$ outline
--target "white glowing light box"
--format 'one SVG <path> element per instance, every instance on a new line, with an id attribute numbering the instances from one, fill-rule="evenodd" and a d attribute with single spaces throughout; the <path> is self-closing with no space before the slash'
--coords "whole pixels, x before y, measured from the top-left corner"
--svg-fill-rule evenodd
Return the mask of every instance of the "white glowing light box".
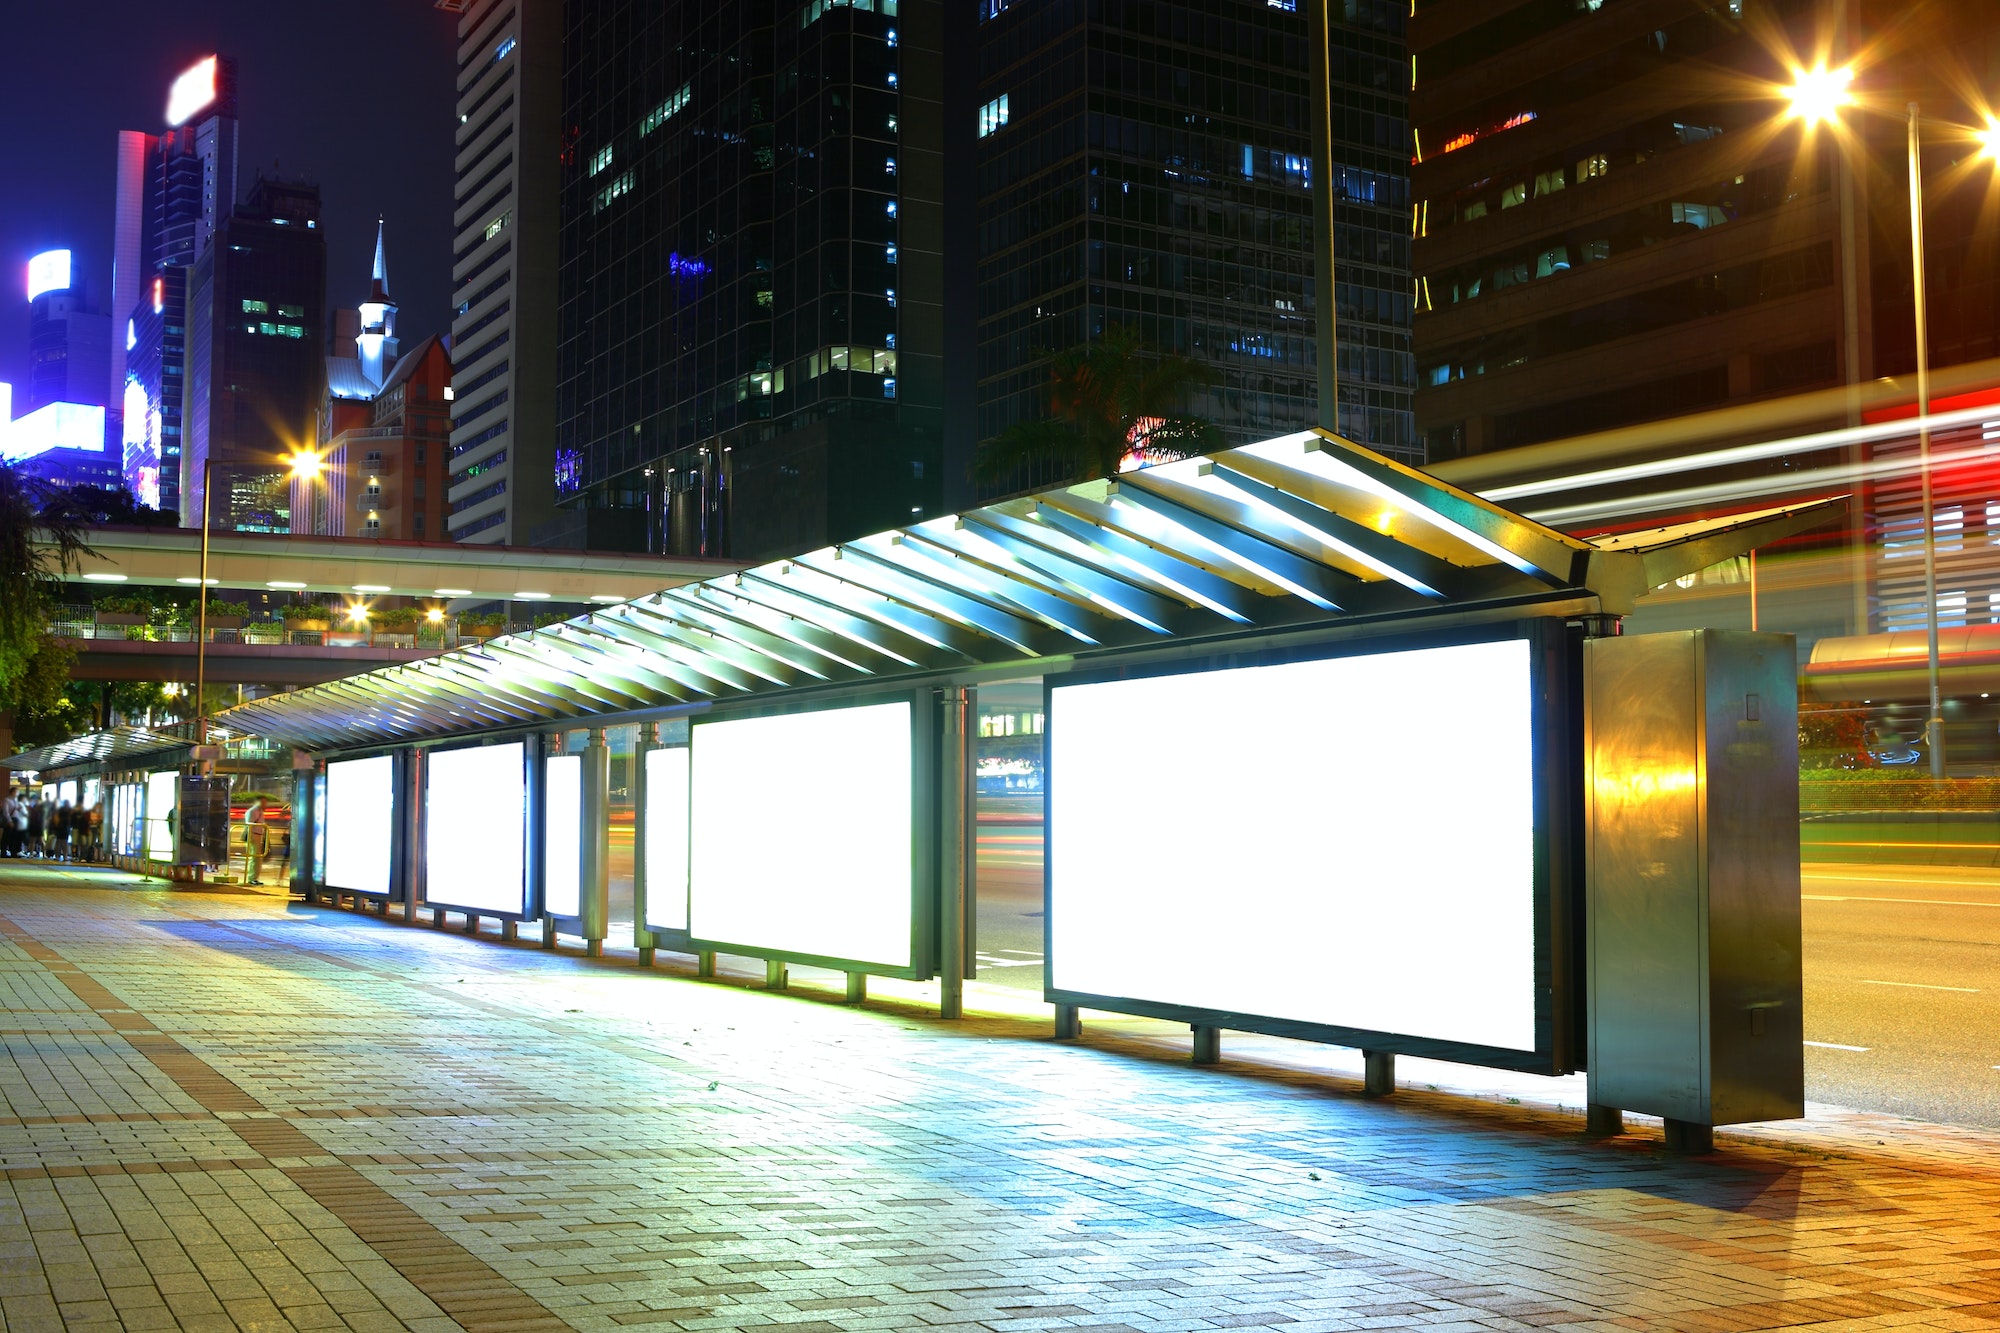
<path id="1" fill-rule="evenodd" d="M 1047 828 L 1050 998 L 1105 997 L 1239 1016 L 1338 1028 L 1527 1053 L 1537 1050 L 1535 712 L 1530 640 L 1509 640 L 1070 684 L 1050 681 Z"/>
<path id="2" fill-rule="evenodd" d="M 785 715 L 696 722 L 691 731 L 690 935 L 700 941 L 770 955 L 872 964 L 889 970 L 913 967 L 912 704 L 900 701 Z"/>
<path id="3" fill-rule="evenodd" d="M 326 838 L 322 881 L 327 889 L 388 896 L 391 886 L 395 807 L 395 772 L 393 756 L 386 755 L 327 763 L 325 802 Z"/>
<path id="4" fill-rule="evenodd" d="M 646 927 L 662 930 L 683 931 L 688 927 L 690 752 L 685 745 L 650 750 L 644 755 L 645 801 L 641 828 L 645 843 L 645 877 Z"/>
<path id="5" fill-rule="evenodd" d="M 523 743 L 435 750 L 426 755 L 425 862 L 425 899 L 432 904 L 516 916 L 526 912 L 525 842 L 527 802 Z"/>
<path id="6" fill-rule="evenodd" d="M 171 817 L 176 808 L 179 774 L 173 771 L 151 772 L 146 779 L 144 810 L 145 832 L 144 844 L 147 855 L 156 860 L 172 862 L 176 851 L 175 829 Z"/>
<path id="7" fill-rule="evenodd" d="M 581 914 L 582 788 L 582 756 L 566 754 L 548 756 L 545 761 L 544 882 L 543 911 L 551 916 L 573 918 Z"/>

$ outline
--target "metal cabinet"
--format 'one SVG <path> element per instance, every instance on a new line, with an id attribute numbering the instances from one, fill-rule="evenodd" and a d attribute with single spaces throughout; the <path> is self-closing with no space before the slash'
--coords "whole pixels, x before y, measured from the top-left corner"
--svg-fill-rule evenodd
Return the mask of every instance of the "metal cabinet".
<path id="1" fill-rule="evenodd" d="M 1803 1049 L 1797 761 L 1797 671 L 1794 639 L 1787 635 L 1703 630 L 1594 640 L 1585 643 L 1587 942 L 1589 975 L 1588 1064 L 1593 1106 L 1659 1115 L 1693 1143 L 1715 1125 L 1795 1117 L 1803 1113 Z"/>

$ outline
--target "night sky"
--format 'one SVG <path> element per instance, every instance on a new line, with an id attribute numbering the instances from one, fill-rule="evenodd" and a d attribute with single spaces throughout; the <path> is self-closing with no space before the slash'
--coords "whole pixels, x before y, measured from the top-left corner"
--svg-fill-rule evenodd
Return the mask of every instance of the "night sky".
<path id="1" fill-rule="evenodd" d="M 108 307 L 117 131 L 161 132 L 168 86 L 176 74 L 207 54 L 233 55 L 239 66 L 239 189 L 246 192 L 258 169 L 316 180 L 322 188 L 331 308 L 351 307 L 366 294 L 376 215 L 387 218 L 391 287 L 400 307 L 398 330 L 405 348 L 448 325 L 456 16 L 436 9 L 431 0 L 341 0 L 336 4 L 274 4 L 267 0 L 100 0 L 88 4 L 11 6 L 5 33 L 11 49 L 0 93 L 0 272 L 0 381 L 26 381 L 25 261 L 40 249 L 71 247 L 99 310 Z"/>

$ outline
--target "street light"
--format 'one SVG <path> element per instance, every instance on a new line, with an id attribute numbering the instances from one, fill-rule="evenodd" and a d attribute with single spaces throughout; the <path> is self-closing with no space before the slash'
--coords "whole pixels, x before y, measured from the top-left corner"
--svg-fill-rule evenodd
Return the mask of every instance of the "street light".
<path id="1" fill-rule="evenodd" d="M 206 626 L 206 609 L 209 598 L 209 558 L 213 457 L 205 457 L 202 466 L 202 504 L 200 561 L 198 582 L 196 715 L 195 744 L 206 745 L 207 727 L 205 688 Z M 295 479 L 308 482 L 320 473 L 322 465 L 321 456 L 313 450 L 301 448 L 283 459 Z"/>
<path id="2" fill-rule="evenodd" d="M 1930 711 L 1925 734 L 1933 779 L 1942 779 L 1946 772 L 1941 696 L 1936 541 L 1931 453 L 1927 313 L 1927 279 L 1923 243 L 1923 198 L 1919 102 L 1907 102 L 1908 177 L 1916 366 L 1916 406 L 1924 552 L 1928 683 Z M 1792 83 L 1784 92 L 1790 115 L 1809 129 L 1821 123 L 1839 124 L 1839 110 L 1856 102 L 1850 90 L 1855 76 L 1851 65 L 1829 71 L 1822 63 L 1810 70 L 1794 69 Z M 2000 160 L 2000 120 L 1988 113 L 1984 131 L 1954 127 L 1981 143 L 1983 157 Z"/>

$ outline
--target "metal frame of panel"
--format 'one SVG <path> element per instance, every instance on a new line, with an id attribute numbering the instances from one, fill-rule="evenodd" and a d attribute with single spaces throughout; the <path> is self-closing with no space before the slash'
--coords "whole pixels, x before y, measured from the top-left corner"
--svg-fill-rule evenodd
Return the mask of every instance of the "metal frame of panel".
<path id="1" fill-rule="evenodd" d="M 527 858 L 531 847 L 539 844 L 529 833 L 535 812 L 532 800 L 531 770 L 539 767 L 540 760 L 533 747 L 517 738 L 477 742 L 469 745 L 431 747 L 424 766 L 422 795 L 419 802 L 418 837 L 423 853 L 425 867 L 420 894 L 413 895 L 411 901 L 435 908 L 471 913 L 483 918 L 518 921 L 536 919 L 539 915 L 534 890 L 535 875 Z M 451 753 L 508 746 L 517 743 L 522 745 L 522 769 L 523 817 L 520 832 L 524 857 L 521 890 L 522 910 L 517 912 L 481 907 L 468 906 L 432 897 L 429 870 L 429 841 L 431 805 L 429 784 L 434 776 L 429 759 L 437 753 Z"/>
<path id="2" fill-rule="evenodd" d="M 1563 1074 L 1581 1066 L 1584 987 L 1581 922 L 1583 889 L 1576 802 L 1581 780 L 1575 700 L 1580 693 L 1580 639 L 1562 619 L 1540 618 L 1497 625 L 1421 634 L 1392 635 L 1129 665 L 1113 670 L 1080 670 L 1044 678 L 1044 799 L 1062 779 L 1049 759 L 1049 746 L 1057 727 L 1050 694 L 1066 685 L 1212 671 L 1525 638 L 1530 645 L 1534 790 L 1535 1048 L 1532 1052 L 1056 988 L 1045 984 L 1047 1002 L 1386 1052 L 1543 1074 Z M 1044 832 L 1044 977 L 1054 977 L 1054 868 L 1058 846 L 1051 808 Z M 1353 940 L 1343 947 L 1370 949 L 1371 941 Z"/>
<path id="3" fill-rule="evenodd" d="M 693 883 L 690 875 L 689 930 L 670 930 L 635 924 L 650 933 L 656 947 L 682 952 L 712 952 L 880 976 L 926 981 L 937 974 L 935 817 L 936 793 L 935 769 L 937 710 L 932 690 L 879 690 L 855 693 L 836 700 L 822 698 L 786 704 L 716 710 L 691 719 L 688 743 L 691 766 L 696 732 L 706 723 L 823 712 L 907 701 L 911 707 L 911 869 L 910 966 L 897 968 L 873 962 L 767 948 L 751 942 L 713 939 L 693 933 Z M 690 768 L 690 800 L 698 781 Z M 693 837 L 688 841 L 691 862 Z"/>

